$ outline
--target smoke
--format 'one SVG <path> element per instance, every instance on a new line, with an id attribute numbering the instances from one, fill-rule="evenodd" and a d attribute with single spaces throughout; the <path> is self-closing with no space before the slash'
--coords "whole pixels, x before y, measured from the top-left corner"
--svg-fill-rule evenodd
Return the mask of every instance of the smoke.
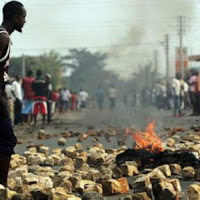
<path id="1" fill-rule="evenodd" d="M 175 47 L 178 46 L 178 17 L 181 15 L 185 17 L 186 19 L 189 18 L 193 19 L 197 10 L 195 2 L 190 0 L 150 0 L 152 1 L 147 0 L 143 1 L 132 1 L 131 9 L 125 10 L 125 12 L 131 12 L 130 16 L 132 17 L 129 30 L 109 51 L 109 57 L 107 65 L 107 69 L 116 71 L 123 78 L 129 78 L 132 73 L 137 71 L 139 66 L 149 62 L 149 60 L 153 60 L 154 51 L 156 48 L 159 52 L 159 60 L 158 58 L 159 69 L 158 69 L 161 73 L 165 72 L 165 53 L 164 46 L 161 46 L 161 42 L 164 42 L 165 38 L 165 34 L 169 34 L 170 40 L 170 60 L 171 72 L 175 71 L 174 70 L 174 61 Z"/>

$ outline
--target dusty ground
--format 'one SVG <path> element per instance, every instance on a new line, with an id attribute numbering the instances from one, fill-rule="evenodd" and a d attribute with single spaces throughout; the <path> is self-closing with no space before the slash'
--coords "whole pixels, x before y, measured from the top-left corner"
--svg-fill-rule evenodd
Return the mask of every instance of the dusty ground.
<path id="1" fill-rule="evenodd" d="M 169 127 L 184 127 L 189 130 L 190 127 L 194 125 L 200 125 L 200 117 L 193 117 L 189 116 L 190 112 L 188 111 L 184 117 L 176 118 L 172 117 L 172 111 L 161 111 L 151 107 L 150 108 L 138 107 L 139 108 L 123 109 L 119 109 L 114 111 L 106 110 L 102 111 L 94 110 L 87 110 L 76 112 L 68 112 L 64 114 L 60 115 L 55 115 L 51 124 L 43 126 L 39 123 L 35 126 L 26 125 L 15 127 L 15 132 L 17 136 L 20 143 L 23 143 L 17 145 L 15 149 L 16 153 L 22 154 L 27 148 L 30 144 L 43 144 L 48 146 L 52 149 L 57 147 L 57 138 L 61 136 L 61 133 L 67 130 L 70 130 L 78 132 L 84 132 L 87 128 L 88 125 L 92 126 L 96 129 L 100 129 L 112 126 L 118 129 L 119 131 L 124 129 L 127 126 L 133 126 L 139 129 L 144 129 L 148 123 L 152 120 L 156 120 L 156 132 L 162 137 L 165 131 L 164 128 Z M 103 137 L 97 141 L 104 145 L 104 148 L 115 148 L 119 147 L 117 143 L 117 138 L 112 138 L 112 141 L 108 143 Z M 37 140 L 37 134 L 39 129 L 44 129 L 46 133 L 51 135 L 55 135 L 58 137 L 53 137 L 47 140 Z M 89 138 L 81 143 L 84 149 L 93 144 L 92 138 Z M 66 147 L 74 144 L 77 142 L 77 138 L 69 138 L 66 143 Z M 127 140 L 126 143 L 127 147 L 131 148 L 133 145 L 133 140 Z M 188 184 L 192 184 L 190 182 L 182 184 L 182 188 L 186 191 Z M 107 199 L 111 199 L 110 197 Z"/>

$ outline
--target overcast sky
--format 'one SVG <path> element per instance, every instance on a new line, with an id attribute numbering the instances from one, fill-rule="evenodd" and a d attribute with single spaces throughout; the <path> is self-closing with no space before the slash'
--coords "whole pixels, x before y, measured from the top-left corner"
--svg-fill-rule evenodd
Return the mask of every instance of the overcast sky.
<path id="1" fill-rule="evenodd" d="M 76 48 L 85 47 L 93 51 L 100 51 L 109 53 L 110 56 L 107 64 L 107 68 L 115 71 L 123 77 L 127 77 L 133 72 L 137 71 L 138 65 L 146 63 L 153 58 L 154 50 L 158 49 L 159 72 L 165 72 L 165 50 L 162 42 L 165 40 L 165 34 L 169 34 L 170 40 L 169 45 L 170 49 L 170 61 L 171 75 L 174 71 L 174 63 L 175 47 L 179 45 L 178 30 L 178 18 L 180 15 L 184 16 L 184 26 L 185 32 L 183 40 L 185 46 L 188 46 L 188 54 L 196 54 L 200 53 L 200 12 L 200 0 L 21 0 L 27 10 L 27 21 L 22 34 L 16 32 L 11 36 L 13 43 L 11 56 L 20 56 L 24 53 L 26 55 L 38 55 L 52 49 L 66 55 L 69 48 Z M 2 0 L 0 5 L 1 9 L 6 1 Z"/>

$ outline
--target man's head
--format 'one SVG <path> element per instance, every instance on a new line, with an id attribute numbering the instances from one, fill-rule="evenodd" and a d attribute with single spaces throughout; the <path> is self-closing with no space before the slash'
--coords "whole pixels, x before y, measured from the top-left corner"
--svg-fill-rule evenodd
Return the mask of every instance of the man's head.
<path id="1" fill-rule="evenodd" d="M 39 77 L 43 76 L 42 75 L 42 72 L 39 68 L 36 72 L 36 76 Z"/>
<path id="2" fill-rule="evenodd" d="M 45 74 L 45 81 L 48 82 L 50 81 L 51 77 L 51 75 L 49 74 Z"/>
<path id="3" fill-rule="evenodd" d="M 31 69 L 27 71 L 27 76 L 30 77 L 33 75 L 33 71 Z"/>
<path id="4" fill-rule="evenodd" d="M 21 78 L 21 76 L 20 75 L 16 75 L 15 77 L 17 82 L 19 82 Z"/>
<path id="5" fill-rule="evenodd" d="M 181 77 L 180 73 L 176 73 L 175 78 L 176 76 L 176 79 L 180 80 L 181 78 Z"/>
<path id="6" fill-rule="evenodd" d="M 22 28 L 24 25 L 26 21 L 25 19 L 26 15 L 26 11 L 24 7 L 20 2 L 16 1 L 11 1 L 7 3 L 6 3 L 3 8 L 3 21 L 6 22 L 10 22 L 15 30 L 22 32 Z"/>

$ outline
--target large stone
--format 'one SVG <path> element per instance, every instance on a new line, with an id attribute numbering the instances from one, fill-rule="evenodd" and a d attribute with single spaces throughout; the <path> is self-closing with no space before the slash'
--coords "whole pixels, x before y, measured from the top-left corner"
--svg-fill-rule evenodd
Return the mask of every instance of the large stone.
<path id="1" fill-rule="evenodd" d="M 38 133 L 38 137 L 37 137 L 39 140 L 48 139 L 49 137 L 50 136 L 46 134 L 44 130 L 39 130 Z"/>
<path id="2" fill-rule="evenodd" d="M 123 193 L 122 189 L 121 184 L 119 181 L 112 179 L 108 179 L 110 180 L 106 180 L 102 182 L 103 190 L 103 194 L 106 195 L 110 195 L 119 194 Z"/>
<path id="3" fill-rule="evenodd" d="M 166 144 L 167 147 L 175 147 L 175 140 L 172 138 L 168 138 Z"/>
<path id="4" fill-rule="evenodd" d="M 35 154 L 30 154 L 32 155 L 28 156 L 27 160 L 27 164 L 30 165 L 38 165 L 43 164 L 46 158 L 45 154 L 37 153 L 33 153 Z"/>
<path id="5" fill-rule="evenodd" d="M 63 137 L 62 137 L 58 139 L 58 145 L 61 146 L 65 146 L 66 142 L 66 139 Z"/>
<path id="6" fill-rule="evenodd" d="M 77 157 L 75 161 L 75 168 L 78 169 L 82 167 L 83 163 L 87 162 L 85 161 L 87 160 L 82 157 Z"/>
<path id="7" fill-rule="evenodd" d="M 6 188 L 6 192 L 7 200 L 11 200 L 13 196 L 17 194 L 17 192 L 15 191 L 11 191 L 10 189 Z"/>
<path id="8" fill-rule="evenodd" d="M 181 172 L 181 166 L 178 164 L 171 164 L 169 165 L 172 175 L 179 175 Z"/>
<path id="9" fill-rule="evenodd" d="M 100 171 L 98 170 L 90 170 L 87 177 L 88 177 L 88 179 L 93 181 L 96 182 L 96 181 L 101 179 L 102 175 Z"/>
<path id="10" fill-rule="evenodd" d="M 112 177 L 115 179 L 123 177 L 123 175 L 122 171 L 120 167 L 116 165 L 117 166 L 113 166 L 112 169 Z"/>
<path id="11" fill-rule="evenodd" d="M 195 171 L 193 167 L 189 166 L 182 169 L 182 177 L 185 179 L 190 179 L 195 177 Z"/>
<path id="12" fill-rule="evenodd" d="M 60 187 L 57 187 L 52 189 L 48 200 L 67 200 L 68 196 L 64 188 Z"/>
<path id="13" fill-rule="evenodd" d="M 50 151 L 49 147 L 45 146 L 42 146 L 40 147 L 38 152 L 41 153 L 45 154 L 47 156 L 49 153 L 49 149 Z"/>
<path id="14" fill-rule="evenodd" d="M 81 194 L 83 194 L 87 192 L 98 192 L 100 194 L 104 193 L 103 192 L 102 187 L 101 185 L 94 182 L 90 180 L 80 180 L 77 185 L 76 187 L 76 191 L 77 191 Z"/>
<path id="15" fill-rule="evenodd" d="M 152 183 L 151 185 L 150 177 L 147 175 L 142 175 L 135 180 L 134 181 L 132 185 L 132 186 L 134 193 L 138 193 L 145 192 L 147 193 L 149 197 L 151 197 Z"/>
<path id="16" fill-rule="evenodd" d="M 22 156 L 18 155 L 20 154 L 15 154 L 13 155 L 12 156 L 12 160 L 11 158 L 10 165 L 11 169 L 16 168 L 23 165 L 26 165 L 26 157 Z"/>
<path id="17" fill-rule="evenodd" d="M 200 185 L 194 184 L 193 184 L 189 186 L 188 189 L 188 200 L 200 200 Z"/>
<path id="18" fill-rule="evenodd" d="M 113 173 L 111 169 L 104 167 L 106 166 L 101 166 L 99 169 L 102 175 L 102 180 L 105 180 L 112 179 L 112 173 Z"/>
<path id="19" fill-rule="evenodd" d="M 45 190 L 41 188 L 42 189 L 37 188 L 29 192 L 31 193 L 33 199 L 36 200 L 48 200 L 48 198 L 50 194 L 50 190 Z"/>
<path id="20" fill-rule="evenodd" d="M 166 177 L 170 177 L 171 175 L 171 171 L 169 165 L 163 165 L 158 167 L 157 167 Z"/>
<path id="21" fill-rule="evenodd" d="M 100 152 L 94 152 L 96 153 L 91 153 L 91 155 L 89 155 L 87 159 L 87 163 L 91 166 L 102 165 L 105 161 L 105 154 L 103 154 Z"/>
<path id="22" fill-rule="evenodd" d="M 60 185 L 58 186 L 64 188 L 67 194 L 71 194 L 72 192 L 72 185 L 71 181 L 67 178 L 64 178 Z"/>
<path id="23" fill-rule="evenodd" d="M 122 178 L 120 178 L 116 180 L 120 183 L 121 187 L 121 193 L 125 194 L 129 192 L 129 187 L 128 180 L 124 177 Z"/>
<path id="24" fill-rule="evenodd" d="M 74 173 L 73 176 L 69 177 L 70 182 L 71 180 L 72 186 L 72 191 L 75 191 L 75 189 L 78 183 L 81 179 L 81 175 L 78 173 Z"/>
<path id="25" fill-rule="evenodd" d="M 157 184 L 153 184 L 153 193 L 155 197 L 156 200 L 172 200 L 176 199 L 177 193 L 174 188 L 172 183 L 168 182 L 168 180 L 164 180 L 160 182 L 160 181 L 159 179 Z"/>
<path id="26" fill-rule="evenodd" d="M 139 172 L 137 168 L 137 167 L 130 165 L 126 164 L 122 164 L 121 166 L 120 164 L 120 169 L 121 169 L 124 176 L 130 176 L 128 177 L 139 174 Z"/>

